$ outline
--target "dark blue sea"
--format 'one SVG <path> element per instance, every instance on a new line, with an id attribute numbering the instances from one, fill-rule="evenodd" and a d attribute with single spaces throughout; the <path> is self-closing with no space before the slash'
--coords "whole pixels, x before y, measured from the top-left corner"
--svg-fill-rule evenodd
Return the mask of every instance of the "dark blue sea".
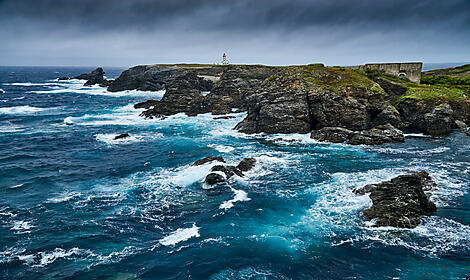
<path id="1" fill-rule="evenodd" d="M 244 117 L 245 113 L 231 114 L 236 118 L 214 120 L 210 114 L 191 117 L 176 115 L 163 120 L 144 120 L 132 106 L 137 102 L 161 98 L 163 92 L 132 91 L 111 93 L 100 87 L 82 87 L 83 81 L 56 81 L 58 77 L 88 73 L 92 68 L 28 67 L 0 67 L 0 236 L 0 279 L 429 279 L 463 279 L 470 274 L 470 138 L 457 132 L 443 139 L 408 133 L 406 142 L 373 147 L 319 143 L 309 139 L 309 135 L 244 135 L 231 129 Z M 424 218 L 421 225 L 414 229 L 369 228 L 361 216 L 361 210 L 372 204 L 368 196 L 354 196 L 352 190 L 363 185 L 387 180 L 410 171 L 428 171 L 439 186 L 432 196 L 438 207 L 436 215 Z M 230 190 L 219 195 L 209 195 L 201 183 L 213 164 L 190 166 L 194 161 L 210 155 L 223 156 L 228 163 L 234 164 L 246 157 L 256 157 L 257 165 L 242 178 L 231 178 Z M 107 78 L 117 77 L 123 69 L 105 68 Z M 114 135 L 129 133 L 129 138 L 113 140 Z"/>

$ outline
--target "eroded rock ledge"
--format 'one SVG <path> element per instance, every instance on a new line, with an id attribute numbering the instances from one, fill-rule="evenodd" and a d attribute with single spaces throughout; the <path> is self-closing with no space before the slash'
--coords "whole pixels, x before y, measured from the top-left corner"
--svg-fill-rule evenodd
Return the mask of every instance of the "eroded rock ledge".
<path id="1" fill-rule="evenodd" d="M 354 191 L 358 195 L 364 195 L 368 192 L 373 203 L 371 208 L 363 210 L 363 215 L 368 220 L 373 220 L 373 227 L 388 226 L 406 228 L 414 228 L 420 224 L 422 216 L 430 215 L 436 211 L 436 207 L 434 203 L 429 200 L 430 191 L 436 188 L 436 184 L 427 172 L 416 172 L 396 177 L 391 180 L 376 184 L 367 185 Z"/>

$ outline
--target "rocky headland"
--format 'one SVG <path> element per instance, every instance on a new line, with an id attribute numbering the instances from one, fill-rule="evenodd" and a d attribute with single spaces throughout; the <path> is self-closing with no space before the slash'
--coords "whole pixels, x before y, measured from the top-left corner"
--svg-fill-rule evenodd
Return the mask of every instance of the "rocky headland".
<path id="1" fill-rule="evenodd" d="M 160 118 L 179 113 L 185 113 L 190 116 L 206 113 L 221 115 L 233 112 L 247 111 L 247 117 L 234 127 L 237 131 L 250 134 L 257 133 L 311 133 L 311 137 L 320 141 L 343 142 L 355 145 L 363 144 L 372 145 L 404 141 L 403 131 L 439 136 L 446 135 L 456 128 L 467 133 L 470 120 L 470 88 L 453 84 L 426 83 L 433 72 L 423 72 L 423 84 L 418 84 L 402 77 L 397 77 L 378 70 L 363 70 L 339 67 L 326 67 L 320 64 L 293 66 L 176 64 L 174 65 L 150 65 L 133 67 L 125 71 L 115 80 L 107 81 L 103 79 L 103 70 L 99 68 L 88 74 L 76 77 L 88 80 L 87 85 L 97 84 L 108 86 L 108 90 L 113 92 L 125 90 L 166 91 L 161 100 L 150 100 L 136 104 L 134 108 L 144 108 L 142 116 L 146 118 Z"/>

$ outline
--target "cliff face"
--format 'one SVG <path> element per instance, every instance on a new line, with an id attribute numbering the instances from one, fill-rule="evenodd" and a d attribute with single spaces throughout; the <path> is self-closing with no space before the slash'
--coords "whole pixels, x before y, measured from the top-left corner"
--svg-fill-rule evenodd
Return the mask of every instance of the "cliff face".
<path id="1" fill-rule="evenodd" d="M 307 133 L 313 130 L 312 137 L 328 141 L 343 139 L 355 144 L 379 143 L 401 141 L 397 128 L 437 135 L 447 134 L 459 121 L 459 127 L 466 127 L 466 123 L 470 123 L 470 99 L 464 90 L 437 86 L 416 84 L 405 78 L 401 78 L 376 70 L 347 69 L 340 67 L 325 67 L 321 65 L 313 65 L 274 67 L 258 65 L 230 65 L 226 66 L 204 65 L 155 65 L 151 66 L 137 66 L 123 72 L 120 77 L 110 84 L 109 91 L 138 89 L 143 90 L 167 90 L 161 101 L 150 100 L 135 106 L 148 109 L 142 115 L 149 118 L 162 117 L 183 112 L 190 116 L 202 113 L 225 114 L 235 110 L 248 112 L 247 117 L 234 128 L 245 133 Z M 338 131 L 347 138 L 338 137 Z M 200 92 L 210 92 L 206 96 Z M 342 129 L 346 129 L 346 135 Z"/>

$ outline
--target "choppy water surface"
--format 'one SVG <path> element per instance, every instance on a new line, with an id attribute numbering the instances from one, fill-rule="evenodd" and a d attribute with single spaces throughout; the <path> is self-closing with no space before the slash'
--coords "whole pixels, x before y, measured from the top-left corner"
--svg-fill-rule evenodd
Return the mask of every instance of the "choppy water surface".
<path id="1" fill-rule="evenodd" d="M 82 81 L 54 81 L 58 76 L 71 76 L 92 70 L 87 68 L 34 68 L 2 67 L 0 73 L 0 169 L 0 278 L 5 279 L 135 279 L 463 279 L 470 274 L 470 137 L 456 133 L 444 139 L 409 135 L 404 143 L 367 147 L 317 143 L 305 135 L 243 135 L 231 129 L 246 115 L 233 113 L 234 119 L 216 120 L 209 114 L 192 117 L 178 115 L 162 120 L 143 120 L 132 105 L 150 98 L 159 99 L 163 93 L 133 91 L 110 93 L 99 87 L 85 88 Z M 440 186 L 433 196 L 439 208 L 436 215 L 424 219 L 422 225 L 410 230 L 367 228 L 359 212 L 372 203 L 367 196 L 357 197 L 351 192 L 355 187 L 390 179 L 407 171 L 428 171 Z M 202 187 L 202 181 L 212 164 L 195 167 L 190 163 L 208 155 L 220 155 L 233 165 L 245 157 L 255 157 L 258 165 L 244 177 L 230 180 L 232 191 L 216 196 L 209 196 Z M 122 69 L 105 69 L 109 78 L 117 76 Z M 128 132 L 132 137 L 114 141 L 113 136 Z"/>

